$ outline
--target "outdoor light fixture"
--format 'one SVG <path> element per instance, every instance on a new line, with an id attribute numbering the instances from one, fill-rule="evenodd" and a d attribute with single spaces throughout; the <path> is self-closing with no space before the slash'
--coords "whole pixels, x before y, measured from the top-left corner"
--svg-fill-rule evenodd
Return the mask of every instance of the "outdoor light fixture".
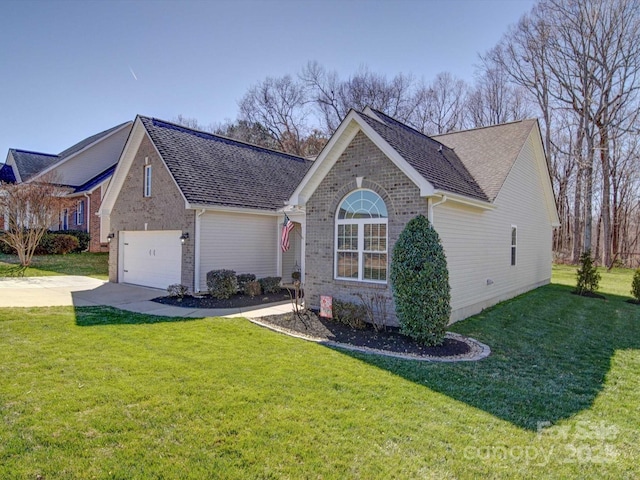
<path id="1" fill-rule="evenodd" d="M 115 234 L 113 233 L 109 233 L 107 236 L 107 240 L 110 244 L 111 240 L 115 237 Z"/>
<path id="2" fill-rule="evenodd" d="M 184 244 L 187 239 L 189 239 L 189 234 L 187 231 L 180 236 L 181 243 Z"/>

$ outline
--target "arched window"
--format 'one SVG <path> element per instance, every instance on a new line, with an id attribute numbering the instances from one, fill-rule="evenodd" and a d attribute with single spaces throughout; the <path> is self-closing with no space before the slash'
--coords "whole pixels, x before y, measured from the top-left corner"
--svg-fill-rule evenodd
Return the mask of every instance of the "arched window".
<path id="1" fill-rule="evenodd" d="M 335 258 L 335 278 L 352 280 L 387 283 L 387 208 L 381 197 L 373 191 L 361 189 L 351 193 L 343 199 L 338 209 L 336 221 L 335 238 L 336 253 Z"/>

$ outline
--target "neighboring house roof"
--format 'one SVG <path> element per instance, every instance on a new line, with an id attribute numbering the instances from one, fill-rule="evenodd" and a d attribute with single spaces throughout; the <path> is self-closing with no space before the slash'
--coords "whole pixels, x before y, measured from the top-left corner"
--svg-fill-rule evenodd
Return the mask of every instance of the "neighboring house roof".
<path id="1" fill-rule="evenodd" d="M 32 177 L 38 174 L 60 160 L 59 155 L 48 154 L 16 149 L 10 149 L 10 153 L 14 160 L 20 178 L 22 182 L 28 181 Z"/>
<path id="2" fill-rule="evenodd" d="M 66 149 L 58 155 L 62 159 L 70 156 L 80 151 L 103 138 L 118 130 L 124 126 L 132 122 L 128 121 L 120 124 L 114 127 L 108 129 L 104 131 L 91 136 L 85 139 Z"/>
<path id="3" fill-rule="evenodd" d="M 73 193 L 87 193 L 91 192 L 94 188 L 98 186 L 106 180 L 110 178 L 115 170 L 117 165 L 113 165 L 107 169 L 91 179 L 82 185 L 76 187 Z"/>
<path id="4" fill-rule="evenodd" d="M 11 165 L 4 163 L 0 169 L 0 182 L 9 183 L 15 183 L 16 179 Z"/>
<path id="5" fill-rule="evenodd" d="M 527 119 L 498 125 L 467 130 L 434 136 L 433 138 L 455 151 L 471 174 L 491 201 L 495 199 L 499 192 L 532 129 L 538 124 L 536 119 Z"/>
<path id="6" fill-rule="evenodd" d="M 303 158 L 244 143 L 224 137 L 194 130 L 153 118 L 139 116 L 140 120 L 188 203 L 200 206 L 215 205 L 231 207 L 274 210 L 282 208 L 313 162 Z"/>
<path id="7" fill-rule="evenodd" d="M 447 146 L 396 120 L 376 110 L 372 110 L 377 119 L 364 114 L 360 116 L 419 173 L 437 189 L 463 195 L 487 202 L 488 197 L 465 166 L 455 151 Z"/>

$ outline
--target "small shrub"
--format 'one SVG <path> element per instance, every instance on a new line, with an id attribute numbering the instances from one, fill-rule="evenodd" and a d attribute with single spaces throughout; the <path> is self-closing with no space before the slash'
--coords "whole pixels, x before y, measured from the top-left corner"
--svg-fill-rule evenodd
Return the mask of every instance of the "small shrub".
<path id="1" fill-rule="evenodd" d="M 590 250 L 587 250 L 580 255 L 580 266 L 577 271 L 576 275 L 577 279 L 577 283 L 575 293 L 582 295 L 595 293 L 598 289 L 601 276 L 597 271 L 597 269 L 593 262 Z"/>
<path id="2" fill-rule="evenodd" d="M 249 281 L 245 283 L 244 290 L 245 294 L 249 295 L 250 297 L 254 297 L 260 295 L 262 291 L 262 287 L 258 281 L 252 280 L 254 281 Z"/>
<path id="3" fill-rule="evenodd" d="M 218 299 L 228 299 L 238 291 L 238 285 L 235 271 L 222 269 L 220 270 L 214 270 L 207 273 L 206 280 L 208 290 L 211 296 Z"/>
<path id="4" fill-rule="evenodd" d="M 54 255 L 67 254 L 72 252 L 78 248 L 79 243 L 77 238 L 73 236 L 64 234 L 59 234 L 45 233 L 42 237 L 38 245 L 35 250 L 35 255 Z"/>
<path id="5" fill-rule="evenodd" d="M 172 284 L 167 288 L 168 296 L 181 298 L 181 299 L 190 294 L 190 291 L 188 286 L 181 284 Z"/>
<path id="6" fill-rule="evenodd" d="M 365 311 L 367 320 L 373 327 L 375 331 L 383 331 L 386 329 L 387 313 L 387 305 L 389 300 L 387 296 L 379 292 L 367 295 L 360 292 L 355 294 L 361 301 Z"/>
<path id="7" fill-rule="evenodd" d="M 250 273 L 245 273 L 247 274 L 241 274 L 237 275 L 237 278 L 238 288 L 240 292 L 247 293 L 246 290 L 246 285 L 248 282 L 252 282 L 256 280 L 256 276 L 255 275 Z"/>
<path id="8" fill-rule="evenodd" d="M 15 255 L 17 254 L 16 250 L 4 241 L 2 239 L 3 234 L 0 234 L 0 253 L 2 254 L 11 255 Z"/>
<path id="9" fill-rule="evenodd" d="M 446 257 L 437 233 L 425 216 L 419 215 L 408 222 L 393 248 L 390 274 L 398 319 L 402 333 L 426 345 L 433 346 L 442 344 L 451 312 L 450 299 L 450 290 Z"/>
<path id="10" fill-rule="evenodd" d="M 365 328 L 366 324 L 365 320 L 367 317 L 366 307 L 362 304 L 358 304 L 339 300 L 334 298 L 332 304 L 333 316 L 335 320 L 352 328 L 360 330 Z"/>
<path id="11" fill-rule="evenodd" d="M 281 277 L 266 277 L 258 280 L 261 286 L 263 291 L 265 294 L 272 293 L 277 293 L 280 291 L 281 287 L 280 288 Z"/>
<path id="12" fill-rule="evenodd" d="M 640 302 L 640 268 L 635 271 L 633 279 L 632 284 L 631 292 L 636 301 Z"/>
<path id="13" fill-rule="evenodd" d="M 78 247 L 70 253 L 77 253 L 87 251 L 89 247 L 90 239 L 90 234 L 87 232 L 79 230 L 61 230 L 57 231 L 50 231 L 49 233 L 56 235 L 70 235 L 78 239 Z"/>

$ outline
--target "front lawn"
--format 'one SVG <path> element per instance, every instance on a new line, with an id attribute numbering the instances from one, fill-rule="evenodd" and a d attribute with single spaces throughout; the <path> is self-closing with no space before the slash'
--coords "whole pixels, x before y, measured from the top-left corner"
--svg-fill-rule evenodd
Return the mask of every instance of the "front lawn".
<path id="1" fill-rule="evenodd" d="M 452 328 L 492 346 L 492 356 L 479 362 L 448 364 L 415 362 L 339 351 L 272 332 L 240 319 L 205 318 L 189 321 L 132 314 L 106 308 L 1 309 L 0 321 L 0 478 L 240 478 L 634 478 L 640 475 L 637 459 L 640 454 L 640 306 L 628 304 L 620 294 L 629 287 L 632 272 L 617 272 L 616 289 L 602 288 L 608 301 L 572 296 L 568 285 L 554 284 L 504 303 Z"/>
<path id="2" fill-rule="evenodd" d="M 0 254 L 0 277 L 15 276 L 37 277 L 41 276 L 64 275 L 82 275 L 104 280 L 108 280 L 108 253 L 92 253 L 84 252 L 64 255 L 48 255 L 34 256 L 30 267 L 23 271 L 20 267 L 18 257 L 15 255 Z"/>

